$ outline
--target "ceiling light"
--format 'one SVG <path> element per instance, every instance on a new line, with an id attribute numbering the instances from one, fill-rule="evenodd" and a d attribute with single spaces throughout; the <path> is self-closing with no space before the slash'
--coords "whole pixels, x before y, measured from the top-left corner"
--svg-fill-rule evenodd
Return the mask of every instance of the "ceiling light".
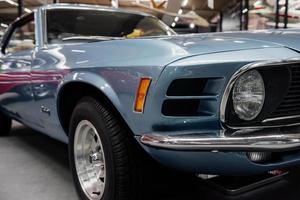
<path id="1" fill-rule="evenodd" d="M 179 21 L 179 17 L 177 17 L 179 16 L 175 17 L 174 21 L 177 22 Z"/>
<path id="2" fill-rule="evenodd" d="M 242 13 L 244 14 L 248 12 L 248 9 L 246 8 L 244 9 L 243 9 Z"/>
<path id="3" fill-rule="evenodd" d="M 8 25 L 3 23 L 1 23 L 0 26 L 6 28 L 8 27 Z"/>
<path id="4" fill-rule="evenodd" d="M 4 0 L 4 2 L 6 2 L 11 5 L 18 6 L 18 3 L 17 3 L 12 0 Z M 33 11 L 27 8 L 24 8 L 24 10 L 26 13 L 30 13 Z M 0 1 L 1 1 L 2 0 L 0 0 Z"/>
<path id="5" fill-rule="evenodd" d="M 183 0 L 181 6 L 184 7 L 188 5 L 188 0 Z"/>
<path id="6" fill-rule="evenodd" d="M 192 29 L 196 28 L 195 27 L 195 24 L 193 23 L 192 23 L 188 26 Z"/>
<path id="7" fill-rule="evenodd" d="M 170 25 L 173 27 L 177 26 L 176 25 L 176 23 L 174 22 Z"/>
<path id="8" fill-rule="evenodd" d="M 32 11 L 30 9 L 26 8 L 24 8 L 24 11 L 27 13 L 31 13 Z"/>
<path id="9" fill-rule="evenodd" d="M 117 8 L 119 7 L 119 3 L 118 0 L 113 0 L 111 1 L 112 7 Z"/>
<path id="10" fill-rule="evenodd" d="M 11 0 L 5 0 L 5 2 L 9 3 L 9 4 L 17 6 L 18 4 L 15 2 Z"/>
<path id="11" fill-rule="evenodd" d="M 180 16 L 183 12 L 183 10 L 181 9 L 180 10 L 179 8 L 178 13 Z"/>

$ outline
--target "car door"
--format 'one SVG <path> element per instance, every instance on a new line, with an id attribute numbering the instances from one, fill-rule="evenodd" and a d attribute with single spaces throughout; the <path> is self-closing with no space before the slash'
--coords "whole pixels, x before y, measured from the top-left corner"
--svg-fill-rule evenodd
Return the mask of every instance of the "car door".
<path id="1" fill-rule="evenodd" d="M 33 13 L 22 18 L 11 25 L 6 34 L 2 43 L 1 50 L 2 51 L 0 59 L 1 64 L 0 73 L 0 105 L 2 110 L 3 110 L 13 117 L 25 123 L 35 123 L 33 110 L 34 104 L 33 94 L 31 86 L 31 66 L 32 58 L 35 46 L 35 38 L 34 15 Z"/>

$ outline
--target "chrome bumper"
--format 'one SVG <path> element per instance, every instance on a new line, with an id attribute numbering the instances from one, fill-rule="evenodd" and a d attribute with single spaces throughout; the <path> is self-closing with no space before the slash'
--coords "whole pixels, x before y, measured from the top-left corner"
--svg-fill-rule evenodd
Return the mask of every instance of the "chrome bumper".
<path id="1" fill-rule="evenodd" d="M 265 132 L 261 132 L 261 134 L 249 135 L 227 136 L 213 137 L 203 136 L 203 134 L 172 135 L 154 134 L 146 134 L 141 136 L 140 140 L 142 144 L 153 147 L 161 149 L 177 150 L 184 151 L 281 151 L 294 150 L 300 148 L 300 132 L 295 133 L 283 134 L 266 134 Z"/>

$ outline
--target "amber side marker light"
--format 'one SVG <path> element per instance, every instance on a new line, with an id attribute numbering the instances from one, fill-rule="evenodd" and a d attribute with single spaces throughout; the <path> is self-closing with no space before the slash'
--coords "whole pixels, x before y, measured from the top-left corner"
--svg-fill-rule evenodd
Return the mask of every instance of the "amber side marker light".
<path id="1" fill-rule="evenodd" d="M 149 87 L 151 82 L 151 78 L 141 78 L 140 81 L 138 89 L 136 94 L 136 98 L 134 106 L 134 111 L 137 112 L 142 113 L 143 111 L 146 98 Z"/>

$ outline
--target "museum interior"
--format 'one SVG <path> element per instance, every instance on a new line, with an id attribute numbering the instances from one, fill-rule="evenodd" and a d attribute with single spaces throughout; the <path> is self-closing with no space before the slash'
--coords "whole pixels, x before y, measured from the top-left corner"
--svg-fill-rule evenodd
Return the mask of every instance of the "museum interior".
<path id="1" fill-rule="evenodd" d="M 300 193 L 300 127 L 300 0 L 0 0 L 0 200 L 26 199 L 31 200 L 204 200 L 255 200 L 276 199 L 299 200 Z"/>

